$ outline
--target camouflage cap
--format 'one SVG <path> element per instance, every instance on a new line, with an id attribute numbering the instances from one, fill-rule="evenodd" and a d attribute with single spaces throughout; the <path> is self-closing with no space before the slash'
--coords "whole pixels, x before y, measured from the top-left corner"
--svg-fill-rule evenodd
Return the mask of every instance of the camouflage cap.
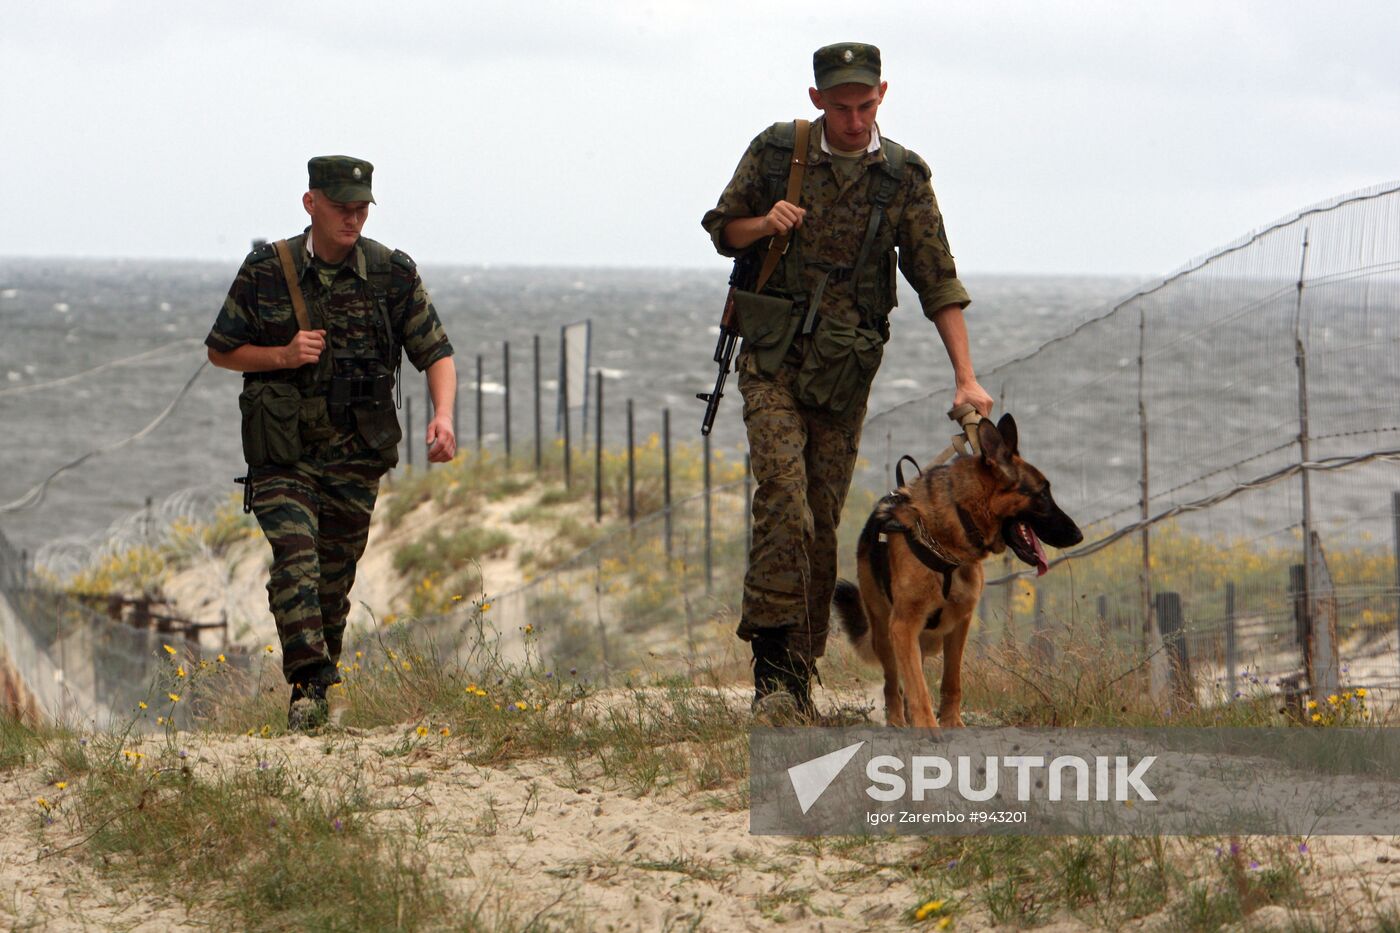
<path id="1" fill-rule="evenodd" d="M 873 45 L 847 42 L 828 45 L 816 51 L 813 56 L 813 67 L 817 90 L 823 90 L 837 85 L 855 83 L 871 86 L 879 86 L 881 79 L 881 63 L 879 49 Z"/>
<path id="2" fill-rule="evenodd" d="M 308 161 L 309 188 L 323 190 L 330 199 L 343 203 L 362 201 L 375 202 L 371 189 L 372 163 L 348 156 L 334 155 L 314 157 Z"/>

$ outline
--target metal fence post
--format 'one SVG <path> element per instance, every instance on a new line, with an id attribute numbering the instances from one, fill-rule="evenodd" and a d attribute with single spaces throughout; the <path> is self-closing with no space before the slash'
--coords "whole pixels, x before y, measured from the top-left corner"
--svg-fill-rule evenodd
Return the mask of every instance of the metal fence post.
<path id="1" fill-rule="evenodd" d="M 482 451 L 484 432 L 483 417 L 484 413 L 483 396 L 483 357 L 479 353 L 476 357 L 476 448 L 479 457 Z"/>
<path id="2" fill-rule="evenodd" d="M 596 421 L 595 428 L 596 432 L 595 453 L 595 521 L 601 522 L 602 518 L 603 482 L 603 468 L 604 464 L 603 447 L 603 425 L 604 399 L 603 374 L 600 368 L 596 373 Z"/>
<path id="3" fill-rule="evenodd" d="M 534 418 L 535 468 L 538 475 L 542 470 L 542 412 L 541 389 L 541 363 L 540 340 L 539 335 L 533 335 L 533 374 L 534 390 L 533 394 Z"/>
<path id="4" fill-rule="evenodd" d="M 713 571 L 712 501 L 711 442 L 710 435 L 706 434 L 703 439 L 704 522 L 706 594 L 712 593 Z"/>
<path id="5" fill-rule="evenodd" d="M 627 450 L 628 519 L 630 525 L 634 525 L 636 520 L 636 499 L 635 488 L 636 484 L 635 465 L 635 441 L 634 408 L 633 400 L 629 398 L 626 402 Z"/>
<path id="6" fill-rule="evenodd" d="M 425 373 L 425 381 L 424 420 L 430 423 L 435 414 L 435 409 L 427 378 Z M 425 469 L 431 469 L 433 463 L 425 450 L 424 461 L 424 465 Z"/>
<path id="7" fill-rule="evenodd" d="M 567 363 L 567 354 L 561 352 L 561 359 L 559 389 L 562 415 L 563 435 L 563 464 L 564 480 L 566 488 L 571 488 L 571 429 L 569 407 Z"/>
<path id="8" fill-rule="evenodd" d="M 1226 581 L 1224 595 L 1225 603 L 1225 651 L 1227 702 L 1234 702 L 1238 692 L 1237 679 L 1238 664 L 1236 622 L 1236 587 L 1234 581 Z"/>
<path id="9" fill-rule="evenodd" d="M 410 396 L 404 399 L 405 409 L 405 430 L 406 466 L 410 469 L 413 465 L 414 438 L 412 397 Z"/>
<path id="10" fill-rule="evenodd" d="M 1299 272 L 1296 288 L 1295 321 L 1295 362 L 1297 370 L 1298 443 L 1299 447 L 1301 497 L 1303 544 L 1303 555 L 1301 572 L 1296 581 L 1302 590 L 1296 606 L 1301 610 L 1300 624 L 1305 640 L 1305 668 L 1308 674 L 1310 688 L 1316 689 L 1317 683 L 1312 665 L 1312 628 L 1314 620 L 1313 596 L 1316 582 L 1313 578 L 1314 560 L 1310 475 L 1306 465 L 1310 460 L 1310 436 L 1308 404 L 1306 348 L 1303 337 L 1303 302 L 1305 283 L 1306 264 L 1309 248 L 1309 228 L 1304 227 Z"/>
<path id="11" fill-rule="evenodd" d="M 1392 510 L 1394 534 L 1394 540 L 1396 575 L 1396 607 L 1395 624 L 1397 635 L 1397 651 L 1400 651 L 1400 492 L 1392 492 Z M 1400 662 L 1399 657 L 1396 662 Z"/>
<path id="12" fill-rule="evenodd" d="M 510 370 L 510 343 L 506 340 L 503 344 L 503 430 L 505 461 L 506 470 L 509 470 L 512 450 L 511 421 L 511 393 Z"/>
<path id="13" fill-rule="evenodd" d="M 672 479 L 670 413 L 669 409 L 663 409 L 662 416 L 663 458 L 663 502 L 665 547 L 668 563 L 673 555 Z"/>

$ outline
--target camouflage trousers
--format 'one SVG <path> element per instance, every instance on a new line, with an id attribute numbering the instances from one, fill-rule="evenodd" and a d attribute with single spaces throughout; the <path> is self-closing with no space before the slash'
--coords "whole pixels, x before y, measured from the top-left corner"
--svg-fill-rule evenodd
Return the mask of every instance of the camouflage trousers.
<path id="1" fill-rule="evenodd" d="M 788 649 L 812 661 L 824 654 L 837 571 L 837 528 L 854 469 L 865 405 L 841 417 L 798 404 L 792 392 L 797 370 L 785 364 L 774 378 L 763 377 L 741 358 L 739 375 L 752 469 L 756 485 L 752 508 L 753 527 L 738 636 L 747 641 L 760 629 L 788 628 Z"/>
<path id="2" fill-rule="evenodd" d="M 372 452 L 328 460 L 306 458 L 291 467 L 267 466 L 253 471 L 253 511 L 274 553 L 267 590 L 281 645 L 284 675 L 289 683 L 335 682 L 349 608 L 349 594 L 355 578 L 357 562 L 363 553 L 380 480 L 387 466 Z"/>

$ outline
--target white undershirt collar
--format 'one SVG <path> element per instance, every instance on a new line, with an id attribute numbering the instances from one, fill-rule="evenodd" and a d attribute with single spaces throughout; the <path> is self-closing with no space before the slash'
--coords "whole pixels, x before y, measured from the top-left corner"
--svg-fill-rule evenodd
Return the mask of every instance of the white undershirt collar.
<path id="1" fill-rule="evenodd" d="M 872 127 L 870 141 L 865 150 L 866 154 L 878 152 L 881 144 L 880 135 L 878 129 L 878 125 Z M 829 155 L 834 154 L 832 149 L 828 143 L 825 132 L 825 126 L 821 135 L 821 150 Z"/>

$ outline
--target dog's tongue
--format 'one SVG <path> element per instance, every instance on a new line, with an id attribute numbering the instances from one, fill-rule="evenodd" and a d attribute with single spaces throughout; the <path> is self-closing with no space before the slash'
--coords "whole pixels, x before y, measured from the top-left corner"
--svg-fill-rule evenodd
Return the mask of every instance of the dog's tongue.
<path id="1" fill-rule="evenodd" d="M 1048 560 L 1044 550 L 1038 538 L 1028 523 L 1022 522 L 1020 528 L 1032 546 L 1036 563 L 1037 577 L 1042 576 L 1049 571 Z"/>

